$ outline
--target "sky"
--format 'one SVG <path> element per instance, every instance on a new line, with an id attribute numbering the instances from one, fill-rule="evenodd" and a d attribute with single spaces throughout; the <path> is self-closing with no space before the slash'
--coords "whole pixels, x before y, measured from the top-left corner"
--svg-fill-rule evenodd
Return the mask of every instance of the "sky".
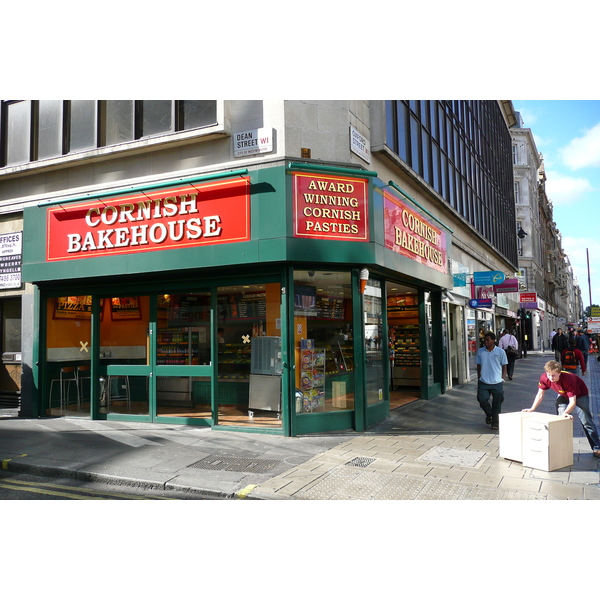
<path id="1" fill-rule="evenodd" d="M 589 276 L 591 287 L 592 304 L 600 304 L 600 100 L 513 100 L 514 109 L 521 113 L 525 128 L 531 129 L 537 149 L 543 156 L 546 175 L 546 193 L 553 206 L 554 220 L 562 237 L 562 246 L 568 255 L 581 291 L 584 308 L 590 305 L 590 287 L 588 283 L 588 264 L 587 257 L 589 253 Z"/>

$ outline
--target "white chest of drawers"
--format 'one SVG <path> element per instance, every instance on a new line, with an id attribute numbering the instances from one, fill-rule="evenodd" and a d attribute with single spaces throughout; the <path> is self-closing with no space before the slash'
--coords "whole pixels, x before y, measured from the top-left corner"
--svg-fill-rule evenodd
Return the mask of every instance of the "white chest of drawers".
<path id="1" fill-rule="evenodd" d="M 512 460 L 522 462 L 523 466 L 546 471 L 553 471 L 573 464 L 573 420 L 563 417 L 541 413 L 507 413 L 499 415 L 500 456 Z"/>

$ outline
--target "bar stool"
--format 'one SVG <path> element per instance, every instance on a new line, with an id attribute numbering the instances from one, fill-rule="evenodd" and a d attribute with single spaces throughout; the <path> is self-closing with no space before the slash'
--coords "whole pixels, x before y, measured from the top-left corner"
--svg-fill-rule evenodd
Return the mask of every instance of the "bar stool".
<path id="1" fill-rule="evenodd" d="M 50 409 L 52 404 L 52 399 L 53 385 L 57 382 L 59 383 L 60 401 L 60 413 L 62 414 L 67 409 L 69 402 L 70 390 L 71 384 L 75 384 L 76 389 L 77 409 L 79 412 L 80 408 L 79 383 L 78 381 L 76 367 L 72 366 L 67 367 L 61 367 L 59 377 L 58 379 L 52 379 L 50 384 L 49 399 Z"/>
<path id="2" fill-rule="evenodd" d="M 83 403 L 84 397 L 84 390 L 82 382 L 87 379 L 90 383 L 90 388 L 89 390 L 90 394 L 88 394 L 87 399 L 90 400 L 91 390 L 91 380 L 90 365 L 82 365 L 77 367 L 77 376 L 81 402 Z"/>
<path id="3" fill-rule="evenodd" d="M 109 375 L 107 378 L 107 403 L 108 411 L 111 412 L 111 402 L 114 400 L 126 400 L 127 408 L 130 411 L 131 407 L 130 386 L 129 381 L 129 376 L 123 375 Z M 115 383 L 116 393 L 113 393 L 113 382 Z"/>

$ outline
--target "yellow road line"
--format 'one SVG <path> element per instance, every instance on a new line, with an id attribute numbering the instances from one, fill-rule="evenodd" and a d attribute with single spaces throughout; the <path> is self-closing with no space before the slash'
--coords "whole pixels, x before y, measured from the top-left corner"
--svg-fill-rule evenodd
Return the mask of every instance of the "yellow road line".
<path id="1" fill-rule="evenodd" d="M 62 492 L 47 490 L 40 489 L 31 487 L 24 487 L 11 485 L 7 485 L 0 483 L 0 488 L 3 488 L 12 490 L 25 491 L 34 493 L 41 494 L 56 496 L 63 498 L 67 498 L 79 500 L 100 500 L 103 498 L 97 498 L 88 496 L 84 496 Z"/>
<path id="2" fill-rule="evenodd" d="M 236 494 L 236 498 L 240 499 L 244 499 L 253 489 L 257 487 L 257 485 L 249 485 L 244 488 L 238 492 Z"/>
<path id="3" fill-rule="evenodd" d="M 39 486 L 41 488 L 53 488 L 61 490 L 66 490 L 84 492 L 85 494 L 107 496 L 125 499 L 172 499 L 159 496 L 139 496 L 131 494 L 122 494 L 118 493 L 104 492 L 97 490 L 84 489 L 79 487 L 48 483 L 35 483 L 22 481 L 11 479 L 0 479 L 0 486 L 3 482 L 9 484 L 21 486 L 36 486 L 35 489 Z M 88 498 L 88 496 L 81 496 L 81 498 Z M 15 490 L 20 488 L 11 488 Z"/>
<path id="4" fill-rule="evenodd" d="M 3 459 L 1 463 L 2 470 L 8 470 L 8 464 L 12 459 Z M 26 454 L 21 454 L 14 458 L 24 457 L 28 455 Z"/>

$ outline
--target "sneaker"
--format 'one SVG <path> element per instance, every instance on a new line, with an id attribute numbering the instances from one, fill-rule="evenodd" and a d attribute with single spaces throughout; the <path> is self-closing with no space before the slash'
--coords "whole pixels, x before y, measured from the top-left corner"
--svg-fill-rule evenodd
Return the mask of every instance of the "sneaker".
<path id="1" fill-rule="evenodd" d="M 499 427 L 498 423 L 491 423 L 491 429 L 494 430 L 498 430 L 499 428 Z M 600 458 L 600 453 L 599 456 Z"/>
<path id="2" fill-rule="evenodd" d="M 594 450 L 593 452 L 593 456 L 596 458 L 600 458 L 600 450 Z"/>
<path id="3" fill-rule="evenodd" d="M 490 416 L 486 416 L 486 424 L 490 425 L 492 422 L 492 417 Z"/>

